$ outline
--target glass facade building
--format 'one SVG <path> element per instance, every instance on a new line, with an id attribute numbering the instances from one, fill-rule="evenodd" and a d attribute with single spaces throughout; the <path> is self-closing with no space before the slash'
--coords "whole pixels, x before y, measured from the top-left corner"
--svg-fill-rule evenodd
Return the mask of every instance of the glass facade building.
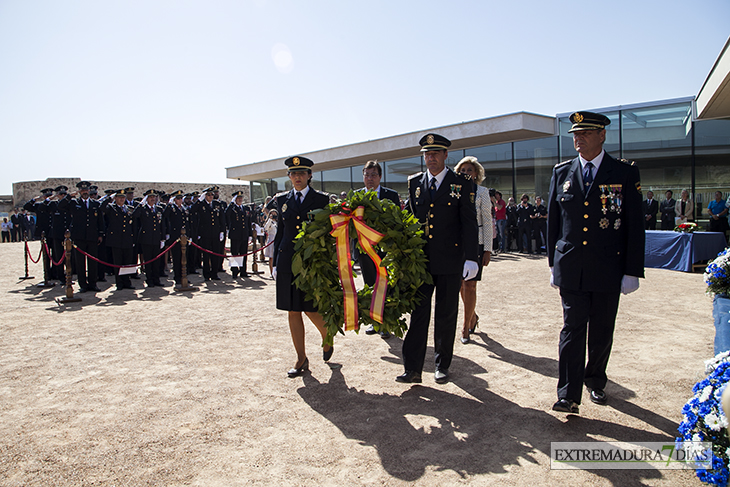
<path id="1" fill-rule="evenodd" d="M 664 199 L 665 190 L 672 190 L 676 200 L 683 189 L 687 189 L 696 205 L 695 211 L 696 219 L 707 219 L 707 204 L 714 199 L 714 191 L 722 191 L 725 199 L 730 191 L 730 119 L 710 120 L 697 120 L 693 119 L 694 97 L 591 110 L 605 114 L 613 122 L 608 126 L 604 149 L 614 157 L 634 160 L 641 170 L 642 191 L 652 190 L 658 200 Z M 570 130 L 569 112 L 556 115 L 557 135 L 553 136 L 449 151 L 448 166 L 453 168 L 461 158 L 468 155 L 477 157 L 484 166 L 486 175 L 483 185 L 500 190 L 505 200 L 512 195 L 519 201 L 520 194 L 527 193 L 532 199 L 537 195 L 547 198 L 552 168 L 556 163 L 577 157 Z M 313 185 L 315 189 L 335 194 L 362 187 L 362 166 L 313 172 Z M 407 179 L 409 175 L 425 170 L 421 156 L 415 155 L 411 158 L 379 161 L 383 168 L 382 185 L 395 189 L 405 199 L 407 192 Z M 290 189 L 288 177 L 252 181 L 252 199 L 260 203 L 266 196 Z"/>

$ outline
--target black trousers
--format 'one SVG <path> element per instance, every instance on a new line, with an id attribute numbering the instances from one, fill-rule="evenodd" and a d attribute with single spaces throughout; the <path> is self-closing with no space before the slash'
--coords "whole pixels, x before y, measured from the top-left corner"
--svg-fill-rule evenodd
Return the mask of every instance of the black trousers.
<path id="1" fill-rule="evenodd" d="M 114 265 L 127 265 L 135 263 L 135 255 L 133 247 L 126 248 L 108 247 L 111 251 Z M 125 275 L 119 275 L 120 269 L 114 267 L 115 273 L 115 280 L 117 288 L 126 287 L 131 287 L 131 279 L 129 274 Z"/>
<path id="2" fill-rule="evenodd" d="M 198 251 L 202 254 L 203 266 L 203 275 L 205 279 L 212 278 L 218 271 L 220 258 L 208 252 L 200 250 Z M 204 249 L 214 252 L 218 251 L 219 238 L 202 238 L 198 240 L 198 245 Z"/>
<path id="3" fill-rule="evenodd" d="M 244 239 L 232 239 L 230 245 L 230 249 L 231 255 L 236 256 L 243 255 L 243 259 L 242 264 L 240 268 L 231 266 L 231 272 L 233 277 L 236 277 L 239 273 L 243 275 L 247 274 L 247 255 L 245 255 L 248 250 L 248 238 Z"/>
<path id="4" fill-rule="evenodd" d="M 572 291 L 561 288 L 560 292 L 564 313 L 564 326 L 560 333 L 558 397 L 570 400 L 580 404 L 584 384 L 591 389 L 604 389 L 607 382 L 606 370 L 612 346 L 616 315 L 618 309 L 620 293 L 611 293 Z M 586 342 L 588 351 L 588 361 L 586 365 Z"/>
<path id="5" fill-rule="evenodd" d="M 82 250 L 88 254 L 98 258 L 98 240 L 78 240 L 73 242 L 76 246 L 76 250 L 74 253 L 76 265 L 76 273 L 78 277 L 78 281 L 80 288 L 95 287 L 97 279 L 97 262 L 88 257 L 88 274 L 87 271 L 87 257 L 78 250 Z"/>
<path id="6" fill-rule="evenodd" d="M 168 253 L 171 255 L 172 261 L 172 265 L 174 280 L 176 284 L 182 284 L 182 253 L 181 246 L 178 242 Z M 170 247 L 175 241 L 174 239 L 166 240 L 166 247 Z"/>
<path id="7" fill-rule="evenodd" d="M 141 246 L 144 262 L 149 262 L 149 263 L 144 266 L 145 269 L 146 281 L 148 285 L 160 285 L 160 266 L 159 261 L 150 262 L 159 254 L 161 250 L 159 245 L 154 245 L 142 244 Z M 160 259 L 164 258 L 163 255 Z"/>
<path id="8" fill-rule="evenodd" d="M 420 304 L 412 311 L 409 328 L 403 342 L 402 352 L 405 370 L 418 372 L 422 371 L 425 359 L 429 327 L 431 318 L 431 301 L 435 290 L 434 342 L 435 362 L 436 369 L 444 370 L 449 369 L 452 361 L 461 283 L 462 278 L 461 274 L 445 274 L 443 275 L 432 275 L 434 284 L 424 284 L 419 289 Z"/>
<path id="9" fill-rule="evenodd" d="M 518 251 L 523 250 L 532 253 L 532 229 L 531 225 L 523 225 L 518 227 Z"/>

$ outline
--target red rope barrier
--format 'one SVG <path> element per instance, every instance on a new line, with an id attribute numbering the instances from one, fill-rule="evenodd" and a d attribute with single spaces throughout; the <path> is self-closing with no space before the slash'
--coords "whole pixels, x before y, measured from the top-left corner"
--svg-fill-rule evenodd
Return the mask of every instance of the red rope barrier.
<path id="1" fill-rule="evenodd" d="M 53 261 L 50 250 L 49 249 L 46 242 L 45 244 L 44 242 L 44 248 L 46 253 L 49 257 L 50 263 L 54 266 L 59 266 L 64 262 L 65 258 L 65 252 L 63 252 L 61 257 L 59 261 L 57 262 Z"/>
<path id="2" fill-rule="evenodd" d="M 25 249 L 28 256 L 31 261 L 35 264 L 39 262 L 42 255 L 42 250 L 43 252 L 42 246 L 41 248 L 37 259 L 34 260 L 31 255 L 27 241 L 25 241 Z"/>
<path id="3" fill-rule="evenodd" d="M 146 265 L 151 263 L 155 261 L 164 255 L 168 251 L 180 242 L 177 240 L 172 244 L 166 248 L 159 254 L 154 258 L 146 262 L 132 264 L 122 265 L 117 265 L 105 262 L 87 253 L 80 249 L 74 244 L 74 248 L 79 252 L 85 256 L 101 264 L 114 268 L 129 268 L 136 267 L 140 265 Z"/>
<path id="4" fill-rule="evenodd" d="M 231 258 L 242 257 L 255 254 L 261 251 L 274 243 L 273 241 L 259 248 L 254 251 L 244 254 L 240 255 L 233 255 L 219 254 L 211 251 L 200 246 L 191 240 L 189 243 L 195 247 L 207 253 L 223 258 Z"/>

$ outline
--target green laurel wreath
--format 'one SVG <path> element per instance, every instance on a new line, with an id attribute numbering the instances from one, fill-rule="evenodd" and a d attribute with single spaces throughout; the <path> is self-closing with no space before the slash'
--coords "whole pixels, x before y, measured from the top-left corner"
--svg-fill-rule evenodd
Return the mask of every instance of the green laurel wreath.
<path id="1" fill-rule="evenodd" d="M 385 252 L 381 265 L 387 267 L 388 283 L 383 324 L 375 322 L 369 315 L 372 293 L 372 287 L 368 285 L 358 291 L 358 313 L 360 326 L 373 324 L 377 331 L 386 331 L 401 338 L 407 326 L 403 316 L 412 312 L 418 302 L 417 291 L 423 283 L 432 283 L 431 275 L 427 270 L 427 259 L 424 253 L 425 241 L 422 237 L 423 231 L 417 219 L 388 200 L 381 201 L 374 192 L 350 191 L 346 199 L 310 213 L 311 221 L 304 223 L 295 240 L 295 252 L 292 263 L 295 285 L 306 294 L 307 299 L 313 300 L 319 312 L 323 316 L 328 332 L 326 343 L 332 344 L 335 333 L 344 334 L 344 314 L 343 293 L 338 273 L 335 240 L 330 234 L 332 230 L 330 215 L 353 210 L 361 206 L 365 208 L 364 221 L 368 226 L 385 235 L 374 250 Z M 352 238 L 357 235 L 352 222 L 350 222 L 349 233 Z M 357 243 L 361 253 L 366 254 Z"/>

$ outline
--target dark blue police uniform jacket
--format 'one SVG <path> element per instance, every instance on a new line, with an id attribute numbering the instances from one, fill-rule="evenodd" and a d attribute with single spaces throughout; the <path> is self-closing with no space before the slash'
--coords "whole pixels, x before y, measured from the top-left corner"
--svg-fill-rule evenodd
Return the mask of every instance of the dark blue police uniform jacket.
<path id="1" fill-rule="evenodd" d="M 602 292 L 620 292 L 622 277 L 626 275 L 644 277 L 644 256 L 645 238 L 639 175 L 638 168 L 627 161 L 616 159 L 605 153 L 588 194 L 584 195 L 582 169 L 579 158 L 556 165 L 553 170 L 548 203 L 548 253 L 549 265 L 554 268 L 554 283 L 561 288 L 573 291 Z"/>

